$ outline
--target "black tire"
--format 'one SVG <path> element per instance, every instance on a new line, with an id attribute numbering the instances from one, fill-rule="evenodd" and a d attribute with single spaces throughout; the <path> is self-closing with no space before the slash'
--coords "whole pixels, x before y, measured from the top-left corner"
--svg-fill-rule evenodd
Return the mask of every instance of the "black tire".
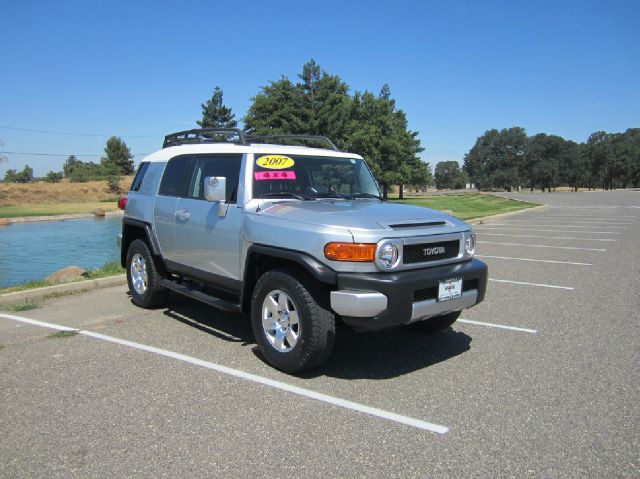
<path id="1" fill-rule="evenodd" d="M 259 278 L 252 297 L 251 314 L 252 327 L 257 345 L 263 358 L 274 367 L 284 372 L 292 374 L 320 365 L 327 359 L 333 347 L 335 336 L 335 319 L 333 313 L 328 309 L 328 305 L 323 306 L 329 296 L 320 286 L 293 269 L 270 270 Z M 267 296 L 280 299 L 280 292 L 284 293 L 287 313 L 286 325 L 291 331 L 296 327 L 297 339 L 292 347 L 287 335 L 281 347 L 290 349 L 286 351 L 276 349 L 278 343 L 274 343 L 276 331 L 271 335 L 263 325 L 263 305 Z M 293 312 L 297 313 L 297 324 L 289 323 L 289 315 Z M 277 319 L 274 314 L 273 325 L 277 324 Z"/>
<path id="2" fill-rule="evenodd" d="M 461 311 L 454 312 L 420 321 L 408 325 L 414 330 L 423 333 L 433 333 L 445 329 L 454 324 L 461 314 Z"/>
<path id="3" fill-rule="evenodd" d="M 130 245 L 127 253 L 126 264 L 126 272 L 129 289 L 133 302 L 138 306 L 144 308 L 153 308 L 161 306 L 166 303 L 168 295 L 168 290 L 159 285 L 161 277 L 158 271 L 153 257 L 146 243 L 140 239 L 136 239 Z M 140 287 L 136 288 L 134 277 L 136 268 L 139 264 L 138 259 L 142 259 L 146 268 L 146 285 L 143 292 Z"/>

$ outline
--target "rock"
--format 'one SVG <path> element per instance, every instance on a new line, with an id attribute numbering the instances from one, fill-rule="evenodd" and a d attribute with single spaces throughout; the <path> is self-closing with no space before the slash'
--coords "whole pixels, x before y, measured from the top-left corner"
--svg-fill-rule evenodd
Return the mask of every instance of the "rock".
<path id="1" fill-rule="evenodd" d="M 93 214 L 98 217 L 103 217 L 105 216 L 105 212 L 102 208 L 98 208 L 93 211 Z"/>
<path id="2" fill-rule="evenodd" d="M 12 224 L 12 222 L 10 218 L 0 218 L 0 226 L 3 226 Z"/>
<path id="3" fill-rule="evenodd" d="M 70 266 L 54 272 L 45 278 L 45 282 L 53 285 L 56 284 L 66 283 L 81 279 L 86 272 L 87 271 L 77 266 Z"/>

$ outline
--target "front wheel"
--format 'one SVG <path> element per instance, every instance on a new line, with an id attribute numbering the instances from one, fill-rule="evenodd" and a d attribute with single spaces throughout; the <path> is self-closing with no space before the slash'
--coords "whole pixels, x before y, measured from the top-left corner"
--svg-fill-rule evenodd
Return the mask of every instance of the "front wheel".
<path id="1" fill-rule="evenodd" d="M 258 348 L 268 363 L 286 373 L 294 373 L 317 366 L 324 362 L 332 350 L 335 336 L 335 316 L 320 304 L 322 301 L 320 288 L 293 270 L 283 269 L 269 271 L 261 276 L 255 288 L 252 300 L 251 317 L 252 327 Z"/>
<path id="2" fill-rule="evenodd" d="M 165 303 L 169 292 L 159 284 L 161 277 L 157 269 L 152 255 L 146 243 L 143 240 L 137 239 L 130 244 L 127 254 L 126 264 L 127 280 L 131 296 L 134 303 L 138 306 L 145 308 L 151 308 L 160 306 Z"/>
<path id="3" fill-rule="evenodd" d="M 423 333 L 433 333 L 445 329 L 455 323 L 461 314 L 461 311 L 454 312 L 420 321 L 408 325 L 414 330 Z"/>

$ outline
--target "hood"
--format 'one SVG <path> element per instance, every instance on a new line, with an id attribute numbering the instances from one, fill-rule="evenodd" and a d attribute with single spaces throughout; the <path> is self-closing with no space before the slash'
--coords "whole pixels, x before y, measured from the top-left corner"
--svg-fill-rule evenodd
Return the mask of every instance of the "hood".
<path id="1" fill-rule="evenodd" d="M 320 201 L 289 201 L 268 206 L 258 214 L 271 216 L 290 221 L 328 226 L 348 228 L 354 236 L 356 242 L 359 234 L 384 231 L 384 235 L 388 237 L 401 236 L 415 236 L 427 234 L 439 234 L 460 231 L 469 228 L 464 222 L 438 211 L 422 207 L 401 204 L 364 200 L 322 200 Z"/>

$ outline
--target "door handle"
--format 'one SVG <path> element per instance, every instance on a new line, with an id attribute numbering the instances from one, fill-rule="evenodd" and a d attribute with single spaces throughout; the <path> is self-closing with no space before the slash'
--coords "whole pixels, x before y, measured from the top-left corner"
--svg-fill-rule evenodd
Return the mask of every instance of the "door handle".
<path id="1" fill-rule="evenodd" d="M 189 220 L 190 216 L 190 214 L 188 210 L 184 209 L 180 210 L 177 210 L 175 214 L 178 219 L 184 221 L 185 221 Z"/>

